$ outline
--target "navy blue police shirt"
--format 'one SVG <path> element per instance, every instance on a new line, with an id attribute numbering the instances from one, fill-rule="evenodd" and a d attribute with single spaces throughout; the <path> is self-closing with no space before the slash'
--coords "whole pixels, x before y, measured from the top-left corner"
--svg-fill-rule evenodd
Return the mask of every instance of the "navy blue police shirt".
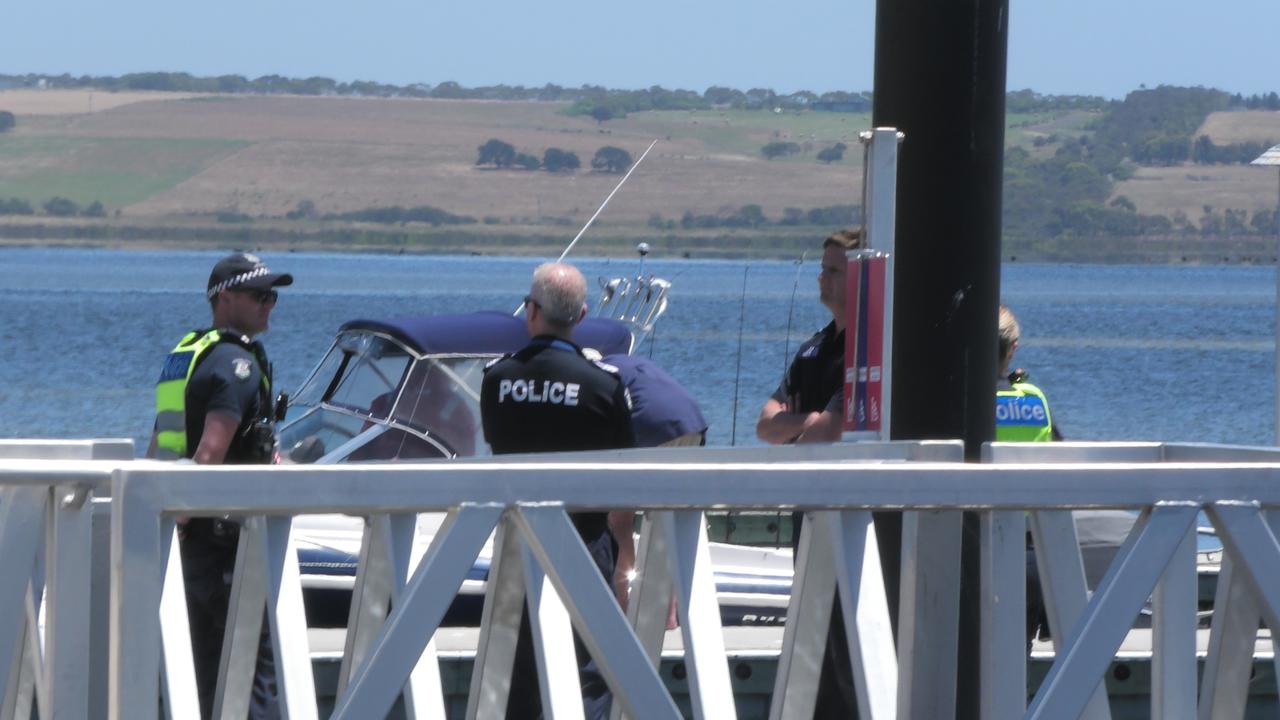
<path id="1" fill-rule="evenodd" d="M 787 404 L 789 411 L 797 413 L 821 412 L 831 409 L 839 415 L 842 411 L 842 398 L 844 382 L 844 354 L 845 336 L 843 330 L 837 331 L 833 321 L 804 343 L 798 350 L 781 383 L 771 397 L 778 402 Z"/>
<path id="2" fill-rule="evenodd" d="M 202 437 L 207 413 L 212 410 L 239 418 L 236 435 L 228 449 L 224 465 L 262 462 L 249 451 L 244 442 L 244 432 L 263 412 L 262 373 L 257 360 L 249 350 L 234 342 L 218 342 L 208 350 L 192 374 L 186 389 L 186 422 L 188 442 L 188 457 L 193 456 Z"/>
<path id="3" fill-rule="evenodd" d="M 577 344 L 549 336 L 538 336 L 522 350 L 494 361 L 486 368 L 481 390 L 481 416 L 485 438 L 495 454 L 502 454 L 630 448 L 635 446 L 629 396 L 616 368 L 605 363 L 587 359 Z M 575 523 L 584 537 L 606 527 L 604 512 L 575 514 Z"/>

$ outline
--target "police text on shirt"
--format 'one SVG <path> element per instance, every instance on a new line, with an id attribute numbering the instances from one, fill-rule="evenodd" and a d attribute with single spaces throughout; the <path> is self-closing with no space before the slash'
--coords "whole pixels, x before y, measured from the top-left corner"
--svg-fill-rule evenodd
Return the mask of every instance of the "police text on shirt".
<path id="1" fill-rule="evenodd" d="M 580 388 L 579 383 L 565 383 L 557 381 L 537 380 L 512 380 L 502 379 L 499 384 L 498 402 L 502 403 L 508 400 L 515 402 L 546 403 L 577 407 Z"/>

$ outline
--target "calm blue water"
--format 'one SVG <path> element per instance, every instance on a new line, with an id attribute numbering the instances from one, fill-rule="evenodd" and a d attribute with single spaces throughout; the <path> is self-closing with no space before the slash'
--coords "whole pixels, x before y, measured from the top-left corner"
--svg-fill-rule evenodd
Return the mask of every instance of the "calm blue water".
<path id="1" fill-rule="evenodd" d="M 1071 439 L 1131 439 L 1271 444 L 1274 438 L 1274 272 L 1271 268 L 1046 265 L 1017 264 L 1004 267 L 1003 296 L 1023 325 L 1023 345 L 1016 360 L 1049 395 L 1055 417 Z M 152 423 L 152 387 L 163 357 L 184 332 L 209 321 L 203 292 L 209 269 L 222 253 L 0 248 L 0 437 L 131 437 L 144 444 Z M 785 366 L 788 318 L 797 269 L 795 262 L 650 261 L 645 268 L 673 281 L 672 306 L 659 326 L 651 355 L 693 390 L 711 423 L 711 443 L 730 444 L 737 390 L 737 444 L 754 444 L 754 420 L 762 401 L 775 387 Z M 526 290 L 534 259 L 265 253 L 272 268 L 294 272 L 297 282 L 284 290 L 266 340 L 281 389 L 295 389 L 326 350 L 336 327 L 350 318 L 514 308 Z M 816 262 L 809 261 L 800 270 L 790 348 L 830 319 L 816 301 Z M 635 261 L 582 260 L 587 277 L 635 273 Z M 739 330 L 746 268 L 746 317 Z"/>

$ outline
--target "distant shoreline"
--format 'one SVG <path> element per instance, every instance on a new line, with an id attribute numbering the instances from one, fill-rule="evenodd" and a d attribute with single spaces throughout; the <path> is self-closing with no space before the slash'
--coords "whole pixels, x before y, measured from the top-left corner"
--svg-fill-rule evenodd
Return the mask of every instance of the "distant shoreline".
<path id="1" fill-rule="evenodd" d="M 284 237 L 270 233 L 245 233 L 236 237 L 215 233 L 189 239 L 54 236 L 14 237 L 0 224 L 0 248 L 100 249 L 130 251 L 195 251 L 240 250 L 279 253 L 300 252 L 397 255 L 554 256 L 565 250 L 574 233 L 484 234 L 447 233 L 412 235 L 394 235 L 380 240 L 376 233 L 362 233 L 360 242 L 348 242 L 319 235 Z M 1001 253 L 1002 262 L 1183 265 L 1276 265 L 1276 240 L 1268 238 L 1191 238 L 1144 238 L 1079 240 L 1067 248 L 1046 244 L 1036 247 L 1009 241 Z M 750 259 L 797 260 L 807 251 L 812 258 L 826 232 L 815 229 L 779 238 L 768 233 L 736 233 L 729 235 L 644 234 L 635 232 L 587 234 L 573 250 L 578 257 L 615 257 L 631 255 L 639 241 L 650 244 L 655 259 Z"/>

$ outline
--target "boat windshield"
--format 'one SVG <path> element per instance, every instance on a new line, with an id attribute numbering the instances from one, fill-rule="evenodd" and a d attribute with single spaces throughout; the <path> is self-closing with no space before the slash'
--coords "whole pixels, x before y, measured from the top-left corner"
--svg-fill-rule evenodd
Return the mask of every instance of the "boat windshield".
<path id="1" fill-rule="evenodd" d="M 284 455 L 294 462 L 346 462 L 420 459 L 490 454 L 480 425 L 479 390 L 488 356 L 417 356 L 394 339 L 366 332 L 344 332 L 293 400 L 279 438 Z"/>
<path id="2" fill-rule="evenodd" d="M 322 403 L 379 419 L 389 418 L 395 395 L 414 357 L 403 345 L 387 337 L 362 332 L 341 334 L 316 371 L 291 402 L 300 409 Z"/>

